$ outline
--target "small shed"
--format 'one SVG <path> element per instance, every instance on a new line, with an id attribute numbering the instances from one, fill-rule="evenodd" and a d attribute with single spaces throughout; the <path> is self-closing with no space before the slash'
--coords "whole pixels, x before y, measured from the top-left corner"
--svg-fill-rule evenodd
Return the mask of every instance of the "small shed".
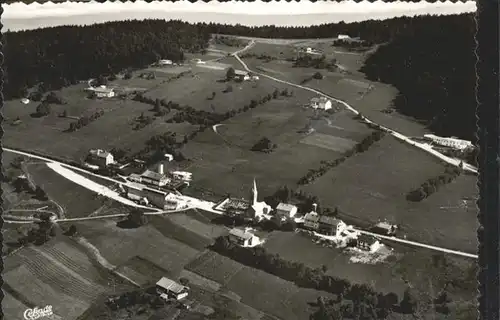
<path id="1" fill-rule="evenodd" d="M 172 280 L 165 277 L 162 277 L 156 284 L 156 289 L 158 294 L 163 297 L 172 299 L 180 300 L 188 296 L 189 288 L 178 283 Z"/>

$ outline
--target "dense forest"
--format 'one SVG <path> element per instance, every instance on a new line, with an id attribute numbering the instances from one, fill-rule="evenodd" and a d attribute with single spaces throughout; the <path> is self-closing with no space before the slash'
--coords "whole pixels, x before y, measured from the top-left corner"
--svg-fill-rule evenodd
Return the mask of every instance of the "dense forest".
<path id="1" fill-rule="evenodd" d="M 147 20 L 143 21 L 128 21 L 112 22 L 87 26 L 66 26 L 16 32 L 4 33 L 6 62 L 4 68 L 6 81 L 4 85 L 4 95 L 6 99 L 24 96 L 28 88 L 33 87 L 42 83 L 41 91 L 53 90 L 78 81 L 100 76 L 119 72 L 126 68 L 142 67 L 160 58 L 169 59 L 176 61 L 182 60 L 184 52 L 198 51 L 206 48 L 210 35 L 206 28 L 178 21 Z"/>
<path id="2" fill-rule="evenodd" d="M 446 136 L 455 136 L 469 140 L 474 141 L 476 129 L 475 67 L 476 58 L 474 53 L 475 45 L 474 39 L 475 23 L 472 15 L 461 15 L 431 19 L 426 25 L 413 32 L 396 37 L 389 43 L 382 46 L 366 60 L 364 67 L 360 70 L 365 73 L 368 79 L 392 84 L 399 90 L 399 94 L 394 101 L 394 107 L 401 113 L 423 121 L 428 124 L 429 129 L 439 135 Z"/>
<path id="3" fill-rule="evenodd" d="M 4 88 L 4 94 L 7 99 L 20 97 L 26 94 L 26 89 L 42 83 L 41 92 L 53 89 L 78 81 L 118 72 L 126 68 L 141 67 L 152 62 L 160 57 L 177 61 L 183 59 L 183 53 L 203 50 L 207 47 L 210 33 L 270 38 L 333 38 L 340 34 L 347 34 L 381 46 L 368 58 L 361 71 L 370 79 L 391 84 L 398 88 L 400 94 L 394 101 L 395 108 L 400 112 L 426 122 L 431 130 L 440 135 L 453 136 L 474 140 L 475 130 L 475 72 L 474 39 L 475 25 L 473 13 L 463 15 L 404 17 L 380 21 L 372 20 L 347 24 L 342 22 L 308 27 L 279 27 L 273 26 L 253 27 L 207 23 L 190 24 L 178 21 L 149 20 L 113 22 L 84 27 L 69 26 L 5 33 L 6 44 L 5 49 L 7 58 L 4 69 L 8 75 Z"/>

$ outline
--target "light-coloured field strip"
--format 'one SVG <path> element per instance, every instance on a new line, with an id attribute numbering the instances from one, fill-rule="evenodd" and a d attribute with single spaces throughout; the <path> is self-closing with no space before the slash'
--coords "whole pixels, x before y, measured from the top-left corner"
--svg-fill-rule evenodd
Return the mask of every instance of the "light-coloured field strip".
<path id="1" fill-rule="evenodd" d="M 182 270 L 180 276 L 181 278 L 185 278 L 189 280 L 189 282 L 201 287 L 205 287 L 214 291 L 218 291 L 221 287 L 219 283 L 202 276 L 196 273 L 186 270 Z"/>
<path id="2" fill-rule="evenodd" d="M 26 265 L 22 265 L 17 268 L 3 275 L 4 281 L 23 296 L 29 301 L 34 304 L 40 306 L 52 305 L 54 313 L 61 316 L 66 320 L 74 320 L 84 312 L 90 305 L 90 303 L 84 300 L 73 297 L 64 293 L 59 290 L 55 290 L 54 287 L 41 280 L 30 271 Z"/>
<path id="3" fill-rule="evenodd" d="M 338 152 L 344 152 L 350 149 L 356 145 L 356 142 L 351 140 L 333 136 L 319 133 L 315 133 L 308 136 L 301 140 L 301 143 L 326 149 L 332 150 Z"/>

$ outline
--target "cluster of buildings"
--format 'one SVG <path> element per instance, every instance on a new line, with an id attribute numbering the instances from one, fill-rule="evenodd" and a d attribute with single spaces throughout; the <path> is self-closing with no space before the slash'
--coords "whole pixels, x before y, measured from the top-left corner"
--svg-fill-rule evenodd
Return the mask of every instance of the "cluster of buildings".
<path id="1" fill-rule="evenodd" d="M 330 100 L 325 97 L 315 97 L 310 100 L 309 107 L 314 108 L 312 109 L 326 110 L 324 111 L 329 110 L 332 108 L 332 104 L 331 100 Z"/>
<path id="2" fill-rule="evenodd" d="M 303 225 L 304 229 L 310 230 L 327 237 L 338 243 L 343 243 L 347 245 L 353 245 L 364 251 L 371 252 L 377 251 L 382 245 L 376 238 L 359 232 L 354 230 L 348 226 L 341 220 L 331 216 L 319 215 L 316 211 L 316 205 L 314 205 L 314 209 L 305 215 Z"/>
<path id="3" fill-rule="evenodd" d="M 425 139 L 439 145 L 460 150 L 465 150 L 465 149 L 474 147 L 471 141 L 464 140 L 456 138 L 447 138 L 438 136 L 431 134 L 426 134 L 425 133 L 424 138 Z"/>
<path id="4" fill-rule="evenodd" d="M 240 70 L 235 70 L 235 74 L 234 79 L 237 81 L 246 81 L 251 80 L 255 81 L 260 79 L 259 78 L 257 75 L 254 75 L 246 71 Z"/>

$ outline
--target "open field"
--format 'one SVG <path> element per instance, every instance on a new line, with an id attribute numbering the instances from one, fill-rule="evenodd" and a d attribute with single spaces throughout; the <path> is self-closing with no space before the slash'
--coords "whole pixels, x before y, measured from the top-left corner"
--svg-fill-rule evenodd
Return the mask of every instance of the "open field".
<path id="1" fill-rule="evenodd" d="M 190 262 L 186 267 L 186 269 L 193 272 L 224 285 L 228 283 L 232 277 L 240 271 L 245 266 L 224 256 L 218 254 L 212 251 L 206 251 L 206 252 Z"/>
<path id="2" fill-rule="evenodd" d="M 15 319 L 20 318 L 24 311 L 29 308 L 29 307 L 24 304 L 11 295 L 4 287 L 4 291 L 3 293 L 4 295 L 2 299 L 2 311 L 5 319 Z"/>
<path id="3" fill-rule="evenodd" d="M 198 251 L 187 245 L 171 238 L 167 237 L 157 230 L 150 224 L 134 229 L 122 229 L 116 226 L 116 222 L 107 220 L 102 221 L 93 221 L 79 222 L 75 224 L 80 234 L 96 247 L 105 258 L 112 264 L 117 265 L 121 265 L 130 259 L 135 256 L 140 256 L 165 269 L 174 274 L 180 271 L 186 263 L 196 256 Z"/>
<path id="4" fill-rule="evenodd" d="M 210 112 L 223 113 L 241 108 L 249 104 L 251 100 L 258 100 L 268 94 L 272 94 L 275 89 L 283 90 L 284 86 L 266 79 L 261 79 L 255 82 L 247 81 L 239 83 L 237 82 L 225 82 L 226 69 L 230 65 L 224 64 L 219 65 L 211 64 L 210 65 L 202 65 L 195 67 L 196 72 L 191 75 L 186 75 L 175 81 L 158 86 L 157 88 L 147 92 L 145 96 L 155 99 L 164 99 L 178 103 L 182 106 L 187 105 L 199 110 Z M 228 86 L 232 86 L 233 92 L 223 92 Z M 210 68 L 211 65 L 216 69 Z M 213 92 L 215 95 L 212 100 Z"/>
<path id="5" fill-rule="evenodd" d="M 38 184 L 47 193 L 48 197 L 56 202 L 63 207 L 66 217 L 71 218 L 84 217 L 89 215 L 104 204 L 104 198 L 97 198 L 97 194 L 76 184 L 55 172 L 44 164 L 38 164 L 34 165 L 30 165 L 29 170 L 36 184 Z"/>
<path id="6" fill-rule="evenodd" d="M 202 222 L 197 219 L 190 217 L 183 212 L 179 214 L 171 214 L 166 217 L 174 223 L 183 227 L 201 236 L 214 239 L 222 235 L 227 234 L 227 229 L 221 226 L 211 224 Z"/>
<path id="7" fill-rule="evenodd" d="M 410 239 L 449 248 L 473 252 L 477 251 L 476 222 L 476 214 L 471 206 L 466 210 L 456 211 L 440 210 L 437 202 L 427 205 L 425 200 L 420 203 L 407 202 L 406 193 L 417 187 L 428 178 L 438 176 L 444 172 L 444 166 L 435 158 L 417 149 L 409 147 L 390 136 L 386 137 L 375 144 L 366 152 L 356 155 L 302 189 L 308 193 L 317 195 L 325 206 L 332 207 L 338 206 L 344 212 L 366 222 L 374 223 L 379 219 L 387 219 L 392 222 L 400 225 L 401 231 Z M 474 177 L 459 177 L 465 180 L 463 186 L 470 184 L 471 188 L 458 187 L 463 193 L 448 191 L 441 206 L 452 206 L 452 198 L 456 205 L 465 194 L 472 191 Z M 428 199 L 439 199 L 442 189 Z M 449 188 L 459 181 L 451 183 Z"/>
<path id="8" fill-rule="evenodd" d="M 168 276 L 168 271 L 161 268 L 150 261 L 139 256 L 134 256 L 127 261 L 123 264 L 119 266 L 116 270 L 130 279 L 142 286 L 146 286 L 155 284 L 160 278 L 164 276 Z"/>
<path id="9" fill-rule="evenodd" d="M 18 251 L 12 260 L 17 260 L 17 266 L 4 274 L 4 279 L 11 290 L 25 301 L 37 306 L 52 305 L 55 313 L 66 319 L 76 319 L 96 299 L 102 294 L 110 294 L 108 284 L 111 276 L 94 266 L 86 255 L 70 242 L 64 241 L 51 241 L 39 247 L 26 247 Z M 25 309 L 17 311 L 22 313 Z M 10 256 L 7 260 L 11 260 Z"/>
<path id="10" fill-rule="evenodd" d="M 155 229 L 166 237 L 174 239 L 190 247 L 200 251 L 206 249 L 204 248 L 213 243 L 213 239 L 205 236 L 201 234 L 195 232 L 189 229 L 185 226 L 181 224 L 176 223 L 167 216 L 150 216 L 149 219 L 150 223 Z"/>
<path id="11" fill-rule="evenodd" d="M 315 302 L 319 295 L 329 296 L 326 293 L 308 289 L 299 288 L 291 282 L 286 281 L 262 271 L 250 268 L 228 258 L 220 255 L 214 252 L 209 251 L 186 266 L 187 269 L 202 276 L 217 282 L 223 286 L 222 290 L 226 289 L 232 291 L 240 297 L 242 302 L 267 313 L 285 319 L 305 319 L 311 313 L 306 302 Z"/>
<path id="12" fill-rule="evenodd" d="M 318 147 L 299 142 L 307 136 L 299 131 L 310 125 L 317 133 L 332 136 L 332 140 L 337 137 L 350 140 L 359 141 L 369 134 L 370 130 L 344 113 L 323 116 L 317 120 L 313 120 L 313 111 L 300 107 L 300 103 L 292 104 L 285 100 L 273 100 L 252 110 L 238 115 L 217 127 L 217 134 L 212 130 L 206 130 L 184 146 L 183 153 L 194 161 L 186 170 L 193 172 L 193 187 L 209 190 L 220 197 L 230 192 L 233 196 L 247 197 L 252 179 L 256 178 L 261 194 L 273 193 L 283 185 L 293 185 L 311 168 L 317 168 L 322 160 L 332 160 L 341 156 L 341 152 Z M 267 137 L 279 146 L 270 154 L 249 151 L 251 147 L 263 137 Z M 195 188 L 185 191 L 190 193 Z"/>

